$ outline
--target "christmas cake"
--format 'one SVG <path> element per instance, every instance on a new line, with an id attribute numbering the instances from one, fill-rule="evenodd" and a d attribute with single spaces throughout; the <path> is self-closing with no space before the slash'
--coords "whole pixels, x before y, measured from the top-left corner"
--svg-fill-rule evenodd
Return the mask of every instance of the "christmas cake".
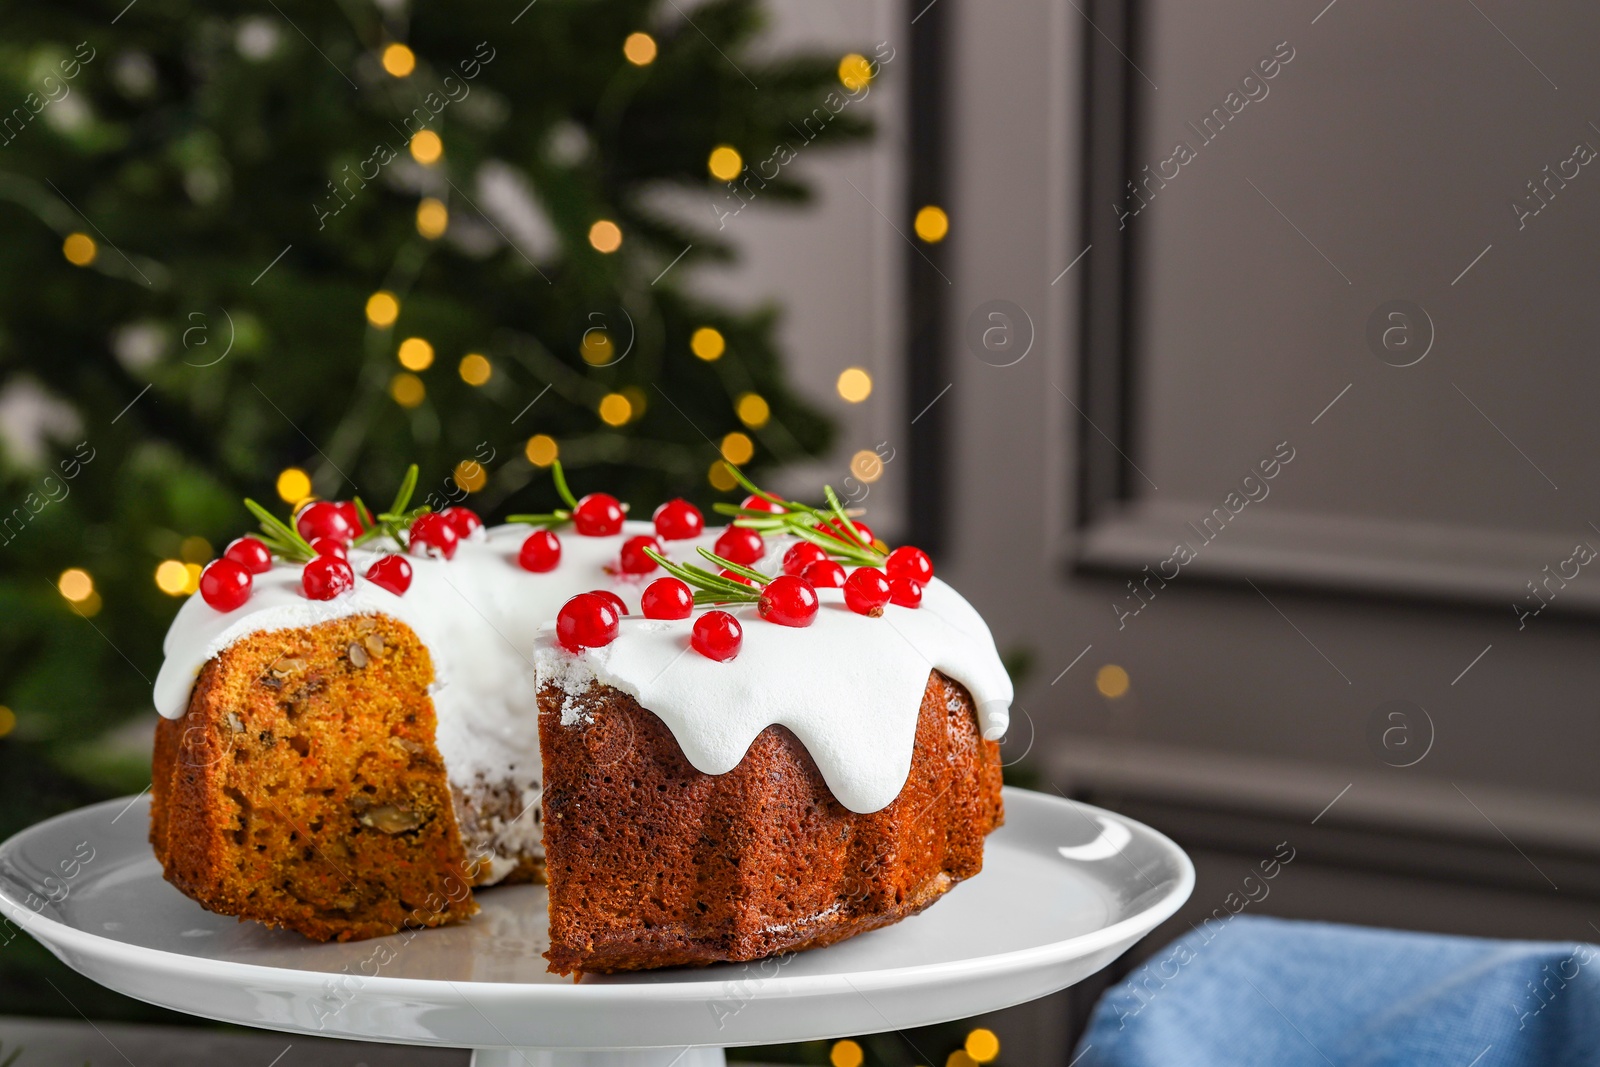
<path id="1" fill-rule="evenodd" d="M 600 972 L 752 958 L 829 943 L 910 916 L 980 869 L 984 836 L 1002 821 L 997 740 L 1005 729 L 1012 690 L 982 619 L 911 546 L 890 552 L 833 500 L 822 510 L 755 491 L 720 530 L 683 500 L 661 506 L 651 522 L 627 521 L 623 504 L 602 493 L 575 500 L 556 471 L 567 508 L 488 529 L 467 509 L 410 509 L 414 472 L 389 510 L 375 515 L 359 502 L 312 502 L 285 523 L 252 503 L 263 532 L 234 542 L 207 570 L 169 632 L 158 680 L 151 840 L 169 881 L 208 909 L 326 939 L 357 939 L 469 919 L 477 886 L 549 879 L 551 971 Z"/>

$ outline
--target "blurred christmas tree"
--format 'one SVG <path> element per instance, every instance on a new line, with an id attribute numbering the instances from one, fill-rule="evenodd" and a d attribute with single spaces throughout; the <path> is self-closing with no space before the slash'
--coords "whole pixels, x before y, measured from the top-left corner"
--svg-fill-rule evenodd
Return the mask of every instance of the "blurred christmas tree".
<path id="1" fill-rule="evenodd" d="M 670 495 L 712 496 L 717 452 L 757 468 L 819 453 L 830 427 L 787 388 L 773 340 L 776 311 L 740 313 L 697 299 L 682 283 L 691 264 L 731 257 L 713 212 L 692 223 L 663 205 L 673 191 L 700 190 L 723 204 L 803 202 L 806 191 L 787 165 L 797 152 L 864 139 L 868 125 L 838 101 L 861 96 L 876 68 L 861 57 L 775 55 L 757 48 L 761 17 L 755 1 L 545 0 L 407 7 L 404 0 L 270 0 L 264 7 L 211 0 L 0 0 L 0 524 L 0 837 L 53 811 L 148 781 L 139 746 L 123 761 L 99 739 L 120 723 L 147 723 L 162 634 L 202 563 L 248 524 L 239 498 L 388 497 L 410 461 L 423 465 L 421 499 L 465 496 L 484 516 L 549 509 L 557 500 L 543 469 L 559 454 L 578 490 L 603 487 L 646 509 Z M 64 1013 L 58 997 L 23 976 L 44 954 L 12 946 L 0 955 L 0 1000 L 10 1012 Z M 70 987 L 90 1015 L 120 1013 L 82 983 Z"/>

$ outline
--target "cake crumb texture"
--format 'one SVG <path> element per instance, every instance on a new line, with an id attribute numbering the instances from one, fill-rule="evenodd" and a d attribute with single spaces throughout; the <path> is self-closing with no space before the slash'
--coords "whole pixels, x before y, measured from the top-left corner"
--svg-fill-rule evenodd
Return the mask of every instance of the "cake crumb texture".
<path id="1" fill-rule="evenodd" d="M 445 770 L 434 743 L 435 713 L 427 691 L 434 672 L 427 650 L 406 625 L 381 615 L 357 615 L 298 629 L 254 633 L 233 644 L 203 667 L 184 717 L 160 720 L 155 748 L 151 840 L 168 880 L 209 910 L 291 929 L 318 940 L 355 940 L 466 919 L 477 911 L 470 888 L 484 864 L 468 860 L 458 829 Z"/>
<path id="2" fill-rule="evenodd" d="M 561 720 L 567 695 L 557 680 L 545 679 L 539 691 L 539 727 L 546 774 L 543 802 L 551 945 L 546 955 L 553 973 L 608 972 L 753 959 L 827 944 L 913 916 L 957 884 L 981 871 L 984 837 L 1003 822 L 999 745 L 981 738 L 974 701 L 963 687 L 935 670 L 923 695 L 909 780 L 893 803 L 871 814 L 856 814 L 837 803 L 803 744 L 781 725 L 763 730 L 734 771 L 710 776 L 689 765 L 668 727 L 624 692 L 597 684 L 583 695 L 585 715 Z"/>

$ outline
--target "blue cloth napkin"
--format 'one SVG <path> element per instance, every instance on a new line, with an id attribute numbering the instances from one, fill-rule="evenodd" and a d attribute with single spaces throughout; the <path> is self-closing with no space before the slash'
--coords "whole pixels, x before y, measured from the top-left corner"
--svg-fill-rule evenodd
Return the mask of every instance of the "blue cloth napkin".
<path id="1" fill-rule="evenodd" d="M 1501 941 L 1239 916 L 1222 923 L 1214 920 L 1161 950 L 1101 998 L 1076 1054 L 1075 1067 L 1388 1067 L 1558 1067 L 1600 1064 L 1600 959 L 1600 949 L 1591 944 Z"/>

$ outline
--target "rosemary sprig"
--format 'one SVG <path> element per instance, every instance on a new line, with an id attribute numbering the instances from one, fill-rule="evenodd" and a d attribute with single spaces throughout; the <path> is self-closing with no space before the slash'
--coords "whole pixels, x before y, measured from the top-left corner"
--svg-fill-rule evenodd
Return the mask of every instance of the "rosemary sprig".
<path id="1" fill-rule="evenodd" d="M 244 502 L 246 507 L 261 523 L 261 539 L 272 553 L 284 559 L 297 562 L 306 562 L 316 558 L 316 552 L 296 530 L 273 515 L 264 507 L 252 499 L 246 498 Z"/>
<path id="2" fill-rule="evenodd" d="M 419 467 L 413 463 L 408 469 L 390 509 L 374 516 L 358 496 L 355 500 L 356 505 L 366 529 L 353 542 L 353 547 L 360 547 L 379 537 L 388 536 L 404 551 L 408 548 L 405 533 L 417 517 L 431 510 L 427 505 L 408 508 L 419 480 Z"/>
<path id="3" fill-rule="evenodd" d="M 742 574 L 759 583 L 754 588 L 721 576 L 696 565 L 674 563 L 648 546 L 644 551 L 670 575 L 683 581 L 694 590 L 694 604 L 754 603 L 759 601 L 762 587 L 770 581 L 770 577 L 741 566 L 699 547 L 698 552 L 708 560 L 732 572 Z"/>
<path id="4" fill-rule="evenodd" d="M 830 485 L 823 488 L 828 507 L 821 508 L 785 499 L 760 489 L 735 466 L 725 462 L 726 467 L 737 482 L 751 493 L 784 509 L 781 513 L 773 514 L 718 503 L 714 508 L 720 513 L 734 516 L 734 524 L 758 530 L 764 534 L 779 533 L 791 535 L 810 542 L 825 550 L 833 558 L 857 565 L 880 566 L 887 556 L 864 538 Z"/>
<path id="5" fill-rule="evenodd" d="M 549 513 L 516 514 L 507 516 L 507 521 L 514 523 L 525 523 L 546 528 L 555 527 L 571 520 L 572 512 L 577 508 L 578 500 L 571 491 L 565 477 L 563 468 L 559 460 L 554 460 L 551 465 L 553 480 L 558 493 L 568 506 L 566 509 L 556 509 Z"/>

